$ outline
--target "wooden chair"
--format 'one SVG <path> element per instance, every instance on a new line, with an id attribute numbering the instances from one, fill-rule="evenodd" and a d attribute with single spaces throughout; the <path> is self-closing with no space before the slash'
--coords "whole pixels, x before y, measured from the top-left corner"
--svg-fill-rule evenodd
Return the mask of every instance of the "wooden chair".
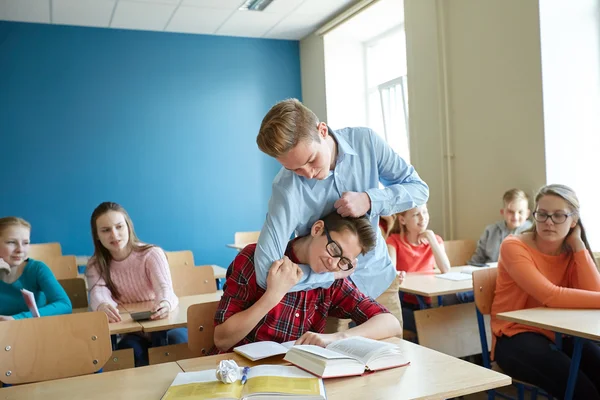
<path id="1" fill-rule="evenodd" d="M 473 272 L 473 282 L 475 302 L 475 307 L 479 333 L 484 367 L 506 374 L 495 362 L 491 362 L 490 358 L 488 340 L 491 340 L 490 325 L 490 318 L 492 305 L 495 294 L 496 281 L 498 272 L 498 268 L 483 268 Z M 542 395 L 550 399 L 550 396 L 537 387 L 513 378 L 513 384 L 517 389 L 519 400 L 523 400 L 525 395 L 525 390 L 531 391 L 531 399 L 536 399 L 538 394 Z M 488 396 L 488 400 L 494 400 L 496 395 L 503 398 L 511 398 L 493 389 L 487 391 Z"/>
<path id="2" fill-rule="evenodd" d="M 58 281 L 59 280 L 77 278 L 78 274 L 77 261 L 75 256 L 69 255 L 71 256 L 59 256 L 48 258 L 45 262 L 51 270 Z"/>
<path id="3" fill-rule="evenodd" d="M 214 344 L 214 318 L 219 302 L 215 302 L 196 304 L 189 307 L 187 312 L 188 340 L 188 346 L 193 354 L 203 356 L 207 354 Z"/>
<path id="4" fill-rule="evenodd" d="M 234 244 L 239 245 L 245 245 L 257 242 L 259 237 L 260 231 L 255 231 L 253 232 L 235 232 L 234 237 Z"/>
<path id="5" fill-rule="evenodd" d="M 85 281 L 83 278 L 72 278 L 70 279 L 63 279 L 58 281 L 63 288 L 67 294 L 72 304 L 73 309 L 88 309 L 88 302 L 87 291 Z"/>
<path id="6" fill-rule="evenodd" d="M 177 296 L 186 296 L 209 293 L 213 293 L 217 291 L 217 287 L 212 266 L 207 266 L 187 267 L 179 266 L 179 267 L 170 267 L 174 291 Z"/>
<path id="7" fill-rule="evenodd" d="M 449 241 L 445 241 L 444 244 L 445 250 L 450 262 L 450 266 L 462 266 L 466 265 L 468 261 L 472 256 L 476 249 L 476 242 L 472 240 L 451 240 Z"/>
<path id="8" fill-rule="evenodd" d="M 170 268 L 182 266 L 193 267 L 194 263 L 193 253 L 187 249 L 182 251 L 165 252 Z"/>
<path id="9" fill-rule="evenodd" d="M 107 363 L 103 366 L 103 371 L 107 372 L 126 369 L 135 367 L 133 349 L 127 348 L 128 349 L 114 350 L 112 353 Z"/>
<path id="10" fill-rule="evenodd" d="M 50 259 L 61 256 L 62 252 L 60 243 L 54 242 L 53 243 L 31 244 L 28 255 L 31 258 L 45 262 Z"/>
<path id="11" fill-rule="evenodd" d="M 102 368 L 111 355 L 111 343 L 107 316 L 101 312 L 88 312 L 83 313 L 37 318 L 30 318 L 0 323 L 0 379 L 4 384 L 19 384 L 63 378 L 93 373 Z"/>
<path id="12" fill-rule="evenodd" d="M 170 345 L 148 348 L 149 364 L 152 365 L 170 362 L 174 362 L 185 359 L 194 357 L 198 356 L 191 352 L 191 351 L 186 343 Z"/>

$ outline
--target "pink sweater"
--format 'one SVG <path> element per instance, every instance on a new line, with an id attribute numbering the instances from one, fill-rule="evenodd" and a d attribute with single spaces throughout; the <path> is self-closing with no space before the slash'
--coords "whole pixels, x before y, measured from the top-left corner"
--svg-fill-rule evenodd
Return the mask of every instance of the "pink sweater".
<path id="1" fill-rule="evenodd" d="M 119 290 L 121 296 L 118 302 L 114 299 L 104 280 L 99 274 L 94 256 L 89 260 L 86 275 L 90 296 L 90 306 L 93 311 L 97 310 L 98 306 L 104 303 L 108 303 L 116 307 L 118 304 L 124 304 L 145 301 L 153 301 L 157 304 L 164 300 L 170 302 L 171 310 L 178 306 L 178 298 L 174 293 L 168 261 L 162 249 L 158 247 L 153 247 L 141 252 L 133 251 L 125 260 L 119 261 L 113 260 L 110 265 L 110 274 L 113 282 Z"/>

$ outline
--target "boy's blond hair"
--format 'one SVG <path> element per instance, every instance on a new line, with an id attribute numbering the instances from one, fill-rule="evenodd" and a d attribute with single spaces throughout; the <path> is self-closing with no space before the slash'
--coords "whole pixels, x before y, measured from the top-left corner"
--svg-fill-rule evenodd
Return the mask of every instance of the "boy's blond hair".
<path id="1" fill-rule="evenodd" d="M 275 158 L 281 157 L 297 145 L 299 141 L 310 139 L 313 141 L 318 141 L 318 133 L 317 126 L 319 123 L 317 116 L 297 99 L 291 98 L 282 101 L 273 106 L 265 116 L 262 121 L 261 126 L 256 141 L 258 146 L 261 151 Z"/>
<path id="2" fill-rule="evenodd" d="M 514 188 L 505 192 L 503 196 L 503 201 L 505 206 L 515 201 L 520 200 L 525 200 L 529 205 L 529 198 L 526 193 L 522 190 L 520 189 Z"/>

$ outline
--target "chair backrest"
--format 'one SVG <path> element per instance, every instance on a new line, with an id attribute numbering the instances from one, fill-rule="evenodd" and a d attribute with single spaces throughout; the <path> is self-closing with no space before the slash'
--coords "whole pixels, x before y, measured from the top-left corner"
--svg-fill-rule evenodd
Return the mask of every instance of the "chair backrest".
<path id="1" fill-rule="evenodd" d="M 76 278 L 78 274 L 78 270 L 76 257 L 72 255 L 68 256 L 57 256 L 50 258 L 48 258 L 45 262 L 51 270 L 56 278 L 58 280 Z"/>
<path id="2" fill-rule="evenodd" d="M 234 244 L 239 245 L 246 245 L 251 243 L 255 243 L 257 242 L 259 237 L 260 231 L 255 231 L 253 232 L 235 232 L 234 237 Z"/>
<path id="3" fill-rule="evenodd" d="M 187 343 L 180 343 L 182 344 L 177 344 L 154 347 L 148 348 L 148 354 L 149 364 L 152 365 L 171 362 L 175 362 L 181 360 L 191 358 L 202 355 L 203 354 L 194 354 L 189 348 Z"/>
<path id="4" fill-rule="evenodd" d="M 128 348 L 124 349 L 118 350 L 113 351 L 108 361 L 103 368 L 103 372 L 107 372 L 126 369 L 133 368 L 135 367 L 134 356 L 132 348 Z"/>
<path id="5" fill-rule="evenodd" d="M 74 314 L 37 318 L 33 318 L 2 322 L 0 328 L 0 381 L 9 384 L 18 384 L 57 379 L 93 373 L 102 368 L 111 355 L 111 343 L 107 316 L 102 312 L 86 312 Z"/>
<path id="6" fill-rule="evenodd" d="M 180 266 L 193 267 L 194 263 L 193 253 L 187 249 L 182 251 L 165 252 L 168 261 L 171 268 Z"/>
<path id="7" fill-rule="evenodd" d="M 205 356 L 214 344 L 214 318 L 219 302 L 214 302 L 198 304 L 189 306 L 187 312 L 188 342 L 189 348 L 193 354 Z"/>
<path id="8" fill-rule="evenodd" d="M 31 244 L 29 250 L 28 256 L 34 259 L 39 260 L 45 262 L 49 259 L 51 259 L 62 255 L 62 252 L 60 243 L 55 242 L 51 243 Z"/>
<path id="9" fill-rule="evenodd" d="M 468 261 L 472 256 L 475 251 L 476 247 L 476 242 L 472 240 L 451 240 L 449 241 L 444 241 L 445 251 L 448 257 L 451 266 L 461 266 L 466 265 Z"/>
<path id="10" fill-rule="evenodd" d="M 484 315 L 489 315 L 491 312 L 491 307 L 494 299 L 498 269 L 496 268 L 484 268 L 473 271 L 472 275 L 475 301 L 476 306 L 480 313 Z"/>
<path id="11" fill-rule="evenodd" d="M 177 296 L 187 296 L 200 294 L 213 293 L 217 291 L 217 287 L 212 266 L 200 266 L 194 267 L 180 266 L 170 267 L 174 291 Z"/>
<path id="12" fill-rule="evenodd" d="M 72 278 L 70 279 L 63 279 L 58 281 L 65 291 L 70 300 L 72 304 L 73 309 L 88 309 L 88 300 L 85 280 L 81 278 Z"/>

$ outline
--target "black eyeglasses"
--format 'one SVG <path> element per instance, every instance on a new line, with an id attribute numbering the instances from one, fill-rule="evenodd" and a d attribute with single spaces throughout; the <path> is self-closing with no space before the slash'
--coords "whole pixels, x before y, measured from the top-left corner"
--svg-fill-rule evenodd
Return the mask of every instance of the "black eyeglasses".
<path id="1" fill-rule="evenodd" d="M 343 251 L 340 245 L 331 238 L 329 231 L 326 225 L 324 225 L 324 230 L 328 240 L 326 247 L 326 249 L 329 255 L 336 258 L 339 258 L 338 265 L 339 268 L 344 271 L 348 271 L 354 267 L 350 259 L 342 255 Z"/>
<path id="2" fill-rule="evenodd" d="M 546 222 L 549 217 L 555 224 L 561 224 L 565 222 L 569 216 L 571 216 L 576 213 L 572 213 L 556 212 L 552 214 L 549 214 L 545 212 L 540 212 L 536 211 L 533 213 L 534 219 L 538 222 Z"/>

